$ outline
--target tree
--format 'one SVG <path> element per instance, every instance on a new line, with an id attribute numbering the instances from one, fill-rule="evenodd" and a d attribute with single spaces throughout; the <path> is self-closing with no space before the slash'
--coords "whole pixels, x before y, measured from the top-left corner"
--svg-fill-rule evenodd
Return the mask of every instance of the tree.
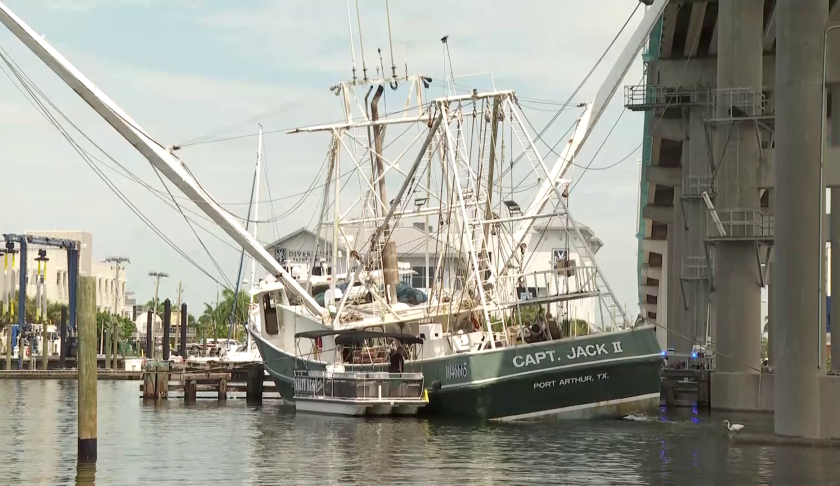
<path id="1" fill-rule="evenodd" d="M 164 302 L 167 298 L 160 298 L 157 305 L 157 307 L 155 310 L 155 304 L 154 299 L 149 300 L 146 304 L 146 309 L 154 311 L 156 315 L 162 316 L 164 312 Z"/>
<path id="2" fill-rule="evenodd" d="M 205 303 L 204 313 L 200 316 L 198 321 L 201 326 L 200 330 L 197 329 L 197 333 L 201 333 L 202 337 L 212 335 L 213 339 L 217 339 L 221 320 L 220 315 L 218 311 L 220 306 L 213 307 L 212 305 Z"/>

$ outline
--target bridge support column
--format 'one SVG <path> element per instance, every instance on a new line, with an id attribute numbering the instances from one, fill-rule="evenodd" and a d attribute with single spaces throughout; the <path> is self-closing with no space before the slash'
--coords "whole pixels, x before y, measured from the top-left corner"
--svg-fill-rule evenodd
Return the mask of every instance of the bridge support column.
<path id="1" fill-rule="evenodd" d="M 776 143 L 775 147 L 776 237 L 775 281 L 785 283 L 785 298 L 773 299 L 775 323 L 774 327 L 775 353 L 774 431 L 779 435 L 812 438 L 821 438 L 820 380 L 824 372 L 820 357 L 824 359 L 825 351 L 819 349 L 824 329 L 819 311 L 824 305 L 819 278 L 823 263 L 820 234 L 821 202 L 820 156 L 822 143 L 820 129 L 823 117 L 822 84 L 823 37 L 828 17 L 828 2 L 821 0 L 778 0 L 776 8 L 777 42 L 776 77 Z"/>

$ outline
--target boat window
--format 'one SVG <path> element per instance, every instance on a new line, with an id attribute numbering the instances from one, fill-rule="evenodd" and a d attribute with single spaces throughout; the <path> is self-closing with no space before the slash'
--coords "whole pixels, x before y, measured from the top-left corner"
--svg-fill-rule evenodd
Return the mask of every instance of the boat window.
<path id="1" fill-rule="evenodd" d="M 270 335 L 277 335 L 279 331 L 279 327 L 278 325 L 276 304 L 274 294 L 268 293 L 263 296 L 263 313 L 265 321 L 265 330 Z"/>

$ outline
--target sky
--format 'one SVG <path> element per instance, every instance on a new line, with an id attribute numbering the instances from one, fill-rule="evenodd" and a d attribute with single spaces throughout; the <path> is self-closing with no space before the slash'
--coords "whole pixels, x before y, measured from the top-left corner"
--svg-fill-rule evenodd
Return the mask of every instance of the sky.
<path id="1" fill-rule="evenodd" d="M 285 135 L 285 129 L 338 120 L 342 108 L 328 88 L 351 77 L 351 57 L 345 1 L 206 0 L 2 0 L 8 7 L 38 32 L 162 145 L 183 145 L 180 156 L 203 186 L 233 213 L 245 215 L 255 161 L 257 121 L 263 125 L 267 175 L 260 200 L 270 188 L 275 213 L 282 216 L 300 202 L 296 195 L 311 184 L 324 158 L 330 137 L 323 134 Z M 194 216 L 212 235 L 197 227 L 198 240 L 179 212 L 145 187 L 119 173 L 112 162 L 86 142 L 85 146 L 106 163 L 101 169 L 139 210 L 195 263 L 190 263 L 157 235 L 116 196 L 48 121 L 39 114 L 5 75 L 0 75 L 0 197 L 6 202 L 0 216 L 0 232 L 74 228 L 92 233 L 94 260 L 117 254 L 129 256 L 128 287 L 141 303 L 151 298 L 155 287 L 149 271 L 166 271 L 170 277 L 161 282 L 161 296 L 174 298 L 179 281 L 183 282 L 185 300 L 194 310 L 215 299 L 220 276 L 206 251 L 210 252 L 228 280 L 235 281 L 240 254 L 226 234 Z M 491 72 L 497 89 L 516 89 L 518 96 L 565 103 L 636 8 L 637 2 L 624 0 L 575 1 L 428 1 L 420 2 L 390 1 L 391 26 L 397 69 L 443 79 L 444 55 L 440 38 L 448 34 L 452 72 L 459 74 Z M 627 158 L 610 170 L 573 171 L 572 177 L 580 180 L 569 199 L 574 217 L 594 230 L 605 243 L 597 258 L 619 301 L 637 314 L 637 202 L 643 115 L 624 110 L 621 87 L 575 163 L 603 168 Z M 138 176 L 144 183 L 167 196 L 151 165 L 7 30 L 0 28 L 0 46 L 52 102 L 108 155 Z M 381 48 L 386 70 L 389 63 L 385 1 L 361 0 L 360 15 L 368 71 L 373 71 Z M 318 198 L 313 196 L 275 224 L 260 225 L 261 240 L 269 242 L 309 224 Z M 590 100 L 643 13 L 639 8 L 615 46 L 573 100 Z M 539 130 L 554 115 L 555 105 L 534 104 L 525 113 Z M 542 137 L 547 142 L 559 141 L 576 114 L 564 112 Z M 639 56 L 622 84 L 640 84 L 643 66 Z M 459 81 L 482 89 L 489 88 L 489 75 Z M 190 145 L 191 141 L 213 135 L 232 140 Z M 361 52 L 356 38 L 357 68 L 361 71 Z M 361 30 L 353 12 L 353 34 Z M 259 211 L 270 213 L 266 202 Z"/>

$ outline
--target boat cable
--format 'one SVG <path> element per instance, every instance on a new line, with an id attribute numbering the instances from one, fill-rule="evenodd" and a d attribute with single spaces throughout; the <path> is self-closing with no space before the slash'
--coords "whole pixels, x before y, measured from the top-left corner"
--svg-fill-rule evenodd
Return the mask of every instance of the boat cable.
<path id="1" fill-rule="evenodd" d="M 175 205 L 178 211 L 187 223 L 192 232 L 222 278 L 228 285 L 228 287 L 232 287 L 232 284 L 222 269 L 192 225 L 190 219 L 186 216 L 181 208 L 181 206 L 174 197 L 173 197 L 168 185 L 164 181 L 158 169 L 153 167 L 155 173 L 163 186 L 169 194 L 172 201 Z"/>
<path id="2" fill-rule="evenodd" d="M 131 181 L 139 184 L 175 211 L 176 209 L 165 196 L 164 192 L 152 186 L 144 181 L 125 166 L 118 161 L 82 131 L 59 109 L 52 102 L 47 99 L 52 108 L 56 110 L 62 117 L 68 123 L 90 143 L 118 167 L 113 167 L 77 143 L 76 146 L 88 157 L 102 166 Z M 189 219 L 195 223 L 203 230 L 238 253 L 239 249 L 198 223 L 193 219 Z M 206 216 L 191 210 L 188 208 L 184 208 L 189 212 L 215 225 L 223 227 Z M 43 93 L 38 90 L 41 96 L 46 97 Z M 180 199 L 190 200 L 187 196 Z M 18 90 L 23 93 L 17 85 L 16 86 Z M 26 78 L 30 84 L 32 81 Z M 3 72 L 9 77 L 8 73 Z"/>
<path id="3" fill-rule="evenodd" d="M 330 97 L 331 92 L 306 98 L 302 98 L 286 103 L 275 109 L 269 110 L 237 123 L 224 127 L 219 128 L 208 134 L 195 137 L 183 143 L 179 144 L 182 148 L 206 143 L 210 140 L 216 137 L 263 119 L 292 110 L 311 103 Z"/>
<path id="4" fill-rule="evenodd" d="M 577 96 L 580 91 L 603 61 L 607 55 L 629 24 L 642 4 L 641 2 L 638 2 L 618 32 L 598 59 L 580 83 L 575 89 L 567 101 L 555 114 L 542 130 L 534 138 L 542 141 L 544 145 L 548 146 L 542 137 L 546 131 L 550 128 L 560 115 L 566 108 L 570 106 L 573 98 Z"/>
<path id="5" fill-rule="evenodd" d="M 266 153 L 266 147 L 263 139 L 262 144 L 262 155 L 263 161 L 262 166 L 263 176 L 269 197 L 269 201 L 273 201 L 273 196 L 271 192 L 271 185 L 267 167 L 268 165 Z M 275 241 L 279 240 L 280 235 L 276 213 L 274 204 L 268 204 L 272 215 Z M 354 73 L 355 71 L 355 61 L 354 63 Z M 256 202 L 255 204 L 260 204 L 260 202 Z"/>
<path id="6" fill-rule="evenodd" d="M 60 133 L 76 152 L 116 196 L 146 225 L 165 242 L 184 258 L 213 281 L 220 285 L 225 286 L 222 283 L 191 258 L 158 228 L 116 185 L 93 161 L 88 154 L 61 123 L 49 110 L 40 99 L 42 98 L 70 125 L 92 143 L 91 139 L 62 112 L 39 88 L 14 61 L 8 53 L 0 45 L 0 58 L 9 69 L 20 84 L 16 83 L 5 69 L 1 69 L 16 88 L 33 107 Z"/>
<path id="7" fill-rule="evenodd" d="M 566 101 L 545 126 L 535 136 L 534 143 L 537 140 L 541 141 L 551 152 L 557 154 L 554 150 L 560 143 L 567 140 L 566 137 L 570 130 L 566 131 L 557 142 L 550 146 L 543 138 L 544 134 L 554 123 L 558 119 L 559 115 L 571 108 L 586 106 L 581 104 L 573 106 L 572 101 L 577 95 L 605 58 L 629 24 L 641 5 L 641 3 L 637 3 L 633 10 L 618 32 L 596 62 Z M 500 176 L 500 178 L 507 174 L 525 155 L 527 151 L 523 151 L 516 158 L 511 160 L 509 168 L 505 169 Z M 573 128 L 577 126 L 578 119 L 572 125 Z M 536 131 L 532 125 L 532 130 Z"/>
<path id="8" fill-rule="evenodd" d="M 193 146 L 230 141 L 248 138 L 257 137 L 257 133 L 250 133 L 222 138 L 196 142 L 186 146 L 182 144 L 180 146 L 183 148 L 187 146 Z M 271 134 L 286 133 L 301 128 L 298 126 L 291 126 L 286 128 L 270 130 L 264 130 L 263 135 Z M 403 109 L 386 114 L 391 116 L 402 113 L 406 113 L 427 105 L 416 105 Z M 325 125 L 346 124 L 346 117 L 326 123 Z"/>
<path id="9" fill-rule="evenodd" d="M 635 147 L 632 151 L 615 163 L 593 169 L 590 167 L 615 129 L 626 110 L 622 110 L 609 132 L 586 167 L 580 167 L 570 161 L 573 166 L 583 169 L 583 173 L 575 179 L 573 186 L 569 190 L 569 195 L 586 173 L 591 170 L 608 170 L 617 166 L 628 159 L 642 147 L 645 139 L 653 135 L 654 131 L 665 115 L 672 100 L 669 98 L 665 108 L 657 118 L 653 126 L 647 134 L 642 138 L 642 142 Z M 680 81 L 684 75 L 692 55 L 689 55 L 684 64 L 678 81 Z M 523 111 L 523 116 L 533 131 L 534 127 Z M 541 234 L 538 243 L 542 240 L 544 234 Z M 699 40 L 699 32 L 698 34 L 695 43 Z M 639 82 L 640 83 L 644 78 L 644 74 Z M 543 233 L 548 226 L 546 223 Z M 528 259 L 533 257 L 533 252 Z M 553 149 L 551 151 L 556 154 Z"/>

